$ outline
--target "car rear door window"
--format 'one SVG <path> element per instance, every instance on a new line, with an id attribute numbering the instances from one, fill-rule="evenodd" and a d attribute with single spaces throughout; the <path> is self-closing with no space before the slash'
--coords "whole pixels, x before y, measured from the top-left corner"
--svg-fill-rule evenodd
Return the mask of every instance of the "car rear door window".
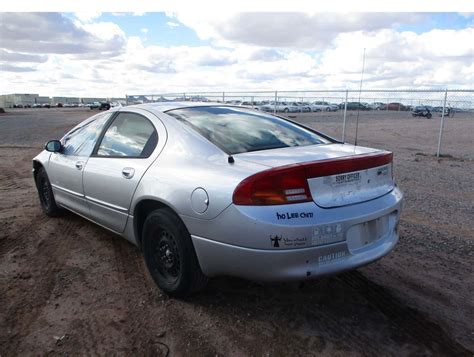
<path id="1" fill-rule="evenodd" d="M 107 129 L 99 146 L 97 152 L 97 156 L 112 157 L 146 158 L 150 156 L 157 144 L 158 138 L 157 133 L 152 123 L 146 118 L 138 114 L 123 112 L 119 113 Z"/>
<path id="2" fill-rule="evenodd" d="M 214 107 L 199 107 L 171 110 L 166 113 L 190 126 L 225 152 L 231 154 L 287 147 L 313 145 L 330 143 L 330 141 L 303 127 L 278 117 L 239 108 L 212 106 Z"/>

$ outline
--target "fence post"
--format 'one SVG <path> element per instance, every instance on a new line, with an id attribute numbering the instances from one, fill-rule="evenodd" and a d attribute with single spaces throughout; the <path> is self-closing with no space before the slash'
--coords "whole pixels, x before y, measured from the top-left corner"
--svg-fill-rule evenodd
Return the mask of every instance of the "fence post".
<path id="1" fill-rule="evenodd" d="M 222 92 L 222 103 L 225 103 L 225 92 Z"/>
<path id="2" fill-rule="evenodd" d="M 275 91 L 274 104 L 274 114 L 276 114 L 277 110 L 277 91 Z"/>
<path id="3" fill-rule="evenodd" d="M 345 100 L 344 105 L 343 122 L 342 140 L 343 143 L 345 140 L 346 121 L 347 107 L 348 95 L 348 91 L 346 88 Z"/>
<path id="4" fill-rule="evenodd" d="M 127 93 L 125 97 L 126 101 L 126 106 L 128 106 L 128 97 Z M 82 101 L 82 100 L 81 99 L 81 101 Z"/>
<path id="5" fill-rule="evenodd" d="M 444 127 L 445 107 L 446 108 L 447 97 L 448 89 L 446 89 L 444 98 L 443 105 L 441 120 L 439 136 L 437 153 L 437 157 L 439 158 L 441 149 L 442 136 Z"/>

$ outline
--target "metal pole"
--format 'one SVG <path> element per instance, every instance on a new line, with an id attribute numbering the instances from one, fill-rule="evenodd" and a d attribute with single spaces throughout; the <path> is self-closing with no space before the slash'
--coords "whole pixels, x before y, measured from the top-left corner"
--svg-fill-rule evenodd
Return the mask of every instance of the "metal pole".
<path id="1" fill-rule="evenodd" d="M 125 98 L 126 100 L 126 106 L 128 106 L 128 96 L 127 93 Z"/>
<path id="2" fill-rule="evenodd" d="M 363 57 L 362 69 L 361 74 L 361 78 L 359 92 L 358 107 L 357 112 L 356 123 L 355 140 L 355 144 L 357 147 L 358 137 L 358 129 L 360 110 L 360 104 L 362 87 L 364 74 L 365 68 L 365 56 L 366 48 L 364 48 Z"/>
<path id="3" fill-rule="evenodd" d="M 276 114 L 277 110 L 277 91 L 275 91 L 274 104 L 274 114 Z"/>
<path id="4" fill-rule="evenodd" d="M 446 108 L 447 96 L 448 91 L 446 88 L 445 93 L 443 105 L 441 120 L 439 136 L 437 154 L 438 159 L 440 156 L 441 147 L 442 137 L 444 126 L 445 108 Z"/>
<path id="5" fill-rule="evenodd" d="M 222 92 L 222 103 L 225 103 L 225 92 Z"/>
<path id="6" fill-rule="evenodd" d="M 348 94 L 348 90 L 346 90 L 345 100 L 344 105 L 343 124 L 342 140 L 344 143 L 345 139 L 346 121 L 347 108 Z"/>

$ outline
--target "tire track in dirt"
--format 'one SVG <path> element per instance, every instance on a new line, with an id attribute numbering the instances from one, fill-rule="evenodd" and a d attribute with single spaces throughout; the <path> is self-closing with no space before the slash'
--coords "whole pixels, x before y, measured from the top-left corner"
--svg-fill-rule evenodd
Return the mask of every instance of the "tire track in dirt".
<path id="1" fill-rule="evenodd" d="M 7 234 L 4 237 L 0 236 L 0 256 L 3 256 L 8 253 L 12 250 L 24 244 L 27 240 L 31 240 L 31 234 L 36 234 L 34 233 L 51 219 L 43 214 L 39 214 L 32 218 L 29 224 L 16 232 L 14 231 Z"/>
<path id="2" fill-rule="evenodd" d="M 372 282 L 359 272 L 357 271 L 342 275 L 338 278 L 353 289 L 364 295 L 371 304 L 385 315 L 398 328 L 404 331 L 408 335 L 427 346 L 431 351 L 435 352 L 439 355 L 454 356 L 472 356 L 472 352 L 449 337 L 442 328 L 430 320 L 420 312 L 402 303 L 390 293 L 387 289 Z"/>
<path id="3" fill-rule="evenodd" d="M 18 265 L 24 267 L 22 274 L 30 275 L 28 279 L 16 280 L 9 288 L 6 295 L 22 291 L 22 302 L 8 307 L 6 314 L 6 325 L 15 326 L 14 334 L 9 336 L 5 351 L 6 354 L 13 353 L 22 345 L 23 338 L 31 332 L 30 326 L 35 322 L 50 298 L 56 283 L 56 273 L 60 271 L 67 256 L 66 250 L 67 239 L 74 236 L 74 232 L 82 223 L 80 217 L 69 217 L 65 219 L 56 219 L 52 220 L 41 218 L 34 222 L 43 224 L 37 227 L 34 223 L 19 232 L 17 243 L 22 242 L 30 244 L 32 249 L 36 248 L 35 254 L 29 254 L 28 258 L 33 259 Z"/>

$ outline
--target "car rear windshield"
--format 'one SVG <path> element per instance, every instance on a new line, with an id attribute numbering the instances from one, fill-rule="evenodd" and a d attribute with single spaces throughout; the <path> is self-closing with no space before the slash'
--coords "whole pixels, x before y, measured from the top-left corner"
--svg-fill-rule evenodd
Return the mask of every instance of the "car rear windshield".
<path id="1" fill-rule="evenodd" d="M 229 154 L 236 154 L 246 152 L 288 147 L 314 145 L 332 142 L 307 129 L 291 122 L 274 116 L 238 108 L 213 106 L 215 107 L 197 107 L 171 110 L 166 113 L 176 118 L 194 129 L 211 142 Z"/>

